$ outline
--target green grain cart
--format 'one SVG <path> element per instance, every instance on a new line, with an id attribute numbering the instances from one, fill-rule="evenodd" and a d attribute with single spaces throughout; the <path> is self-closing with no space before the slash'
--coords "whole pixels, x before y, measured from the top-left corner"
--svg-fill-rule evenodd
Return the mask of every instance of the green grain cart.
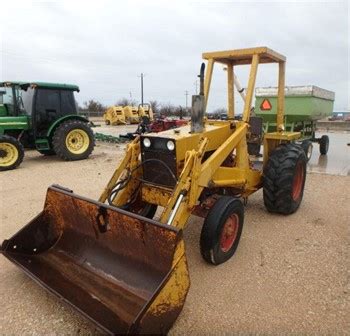
<path id="1" fill-rule="evenodd" d="M 56 154 L 61 158 L 69 161 L 85 159 L 90 155 L 94 147 L 94 137 L 88 119 L 78 115 L 74 94 L 75 91 L 80 91 L 77 85 L 36 82 L 1 82 L 0 88 L 0 171 L 13 169 L 19 166 L 24 156 L 24 147 L 36 148 L 42 155 L 52 155 Z"/>
<path id="2" fill-rule="evenodd" d="M 320 138 L 316 138 L 315 134 L 316 128 L 316 121 L 332 115 L 335 93 L 315 86 L 287 86 L 285 89 L 285 131 L 296 131 L 301 132 L 302 136 L 300 139 L 300 143 L 304 150 L 309 160 L 312 154 L 312 143 L 315 142 L 319 143 L 320 155 L 326 155 L 329 147 L 329 139 L 327 135 L 324 135 Z M 265 88 L 256 88 L 255 112 L 256 116 L 262 118 L 264 133 L 271 132 L 276 129 L 277 95 L 277 88 L 273 87 L 267 87 Z"/>

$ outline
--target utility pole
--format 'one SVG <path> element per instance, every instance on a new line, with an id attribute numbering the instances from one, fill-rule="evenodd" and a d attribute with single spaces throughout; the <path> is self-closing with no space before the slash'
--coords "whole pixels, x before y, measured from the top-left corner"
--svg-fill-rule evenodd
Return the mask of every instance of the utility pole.
<path id="1" fill-rule="evenodd" d="M 185 91 L 186 101 L 186 113 L 188 109 L 188 96 L 189 94 L 187 90 Z"/>
<path id="2" fill-rule="evenodd" d="M 144 96 L 143 83 L 143 79 L 145 76 L 145 74 L 141 73 L 141 75 L 139 76 L 141 79 L 141 104 L 143 105 L 144 100 Z"/>

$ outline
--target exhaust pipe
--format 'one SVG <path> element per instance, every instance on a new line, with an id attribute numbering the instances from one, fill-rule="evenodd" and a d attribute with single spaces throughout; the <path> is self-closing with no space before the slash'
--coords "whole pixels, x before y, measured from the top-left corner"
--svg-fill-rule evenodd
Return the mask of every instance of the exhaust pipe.
<path id="1" fill-rule="evenodd" d="M 205 109 L 204 85 L 204 77 L 205 65 L 203 62 L 201 65 L 199 77 L 200 79 L 200 90 L 199 95 L 193 95 L 192 98 L 191 124 L 191 133 L 199 133 L 203 132 L 204 124 L 204 119 L 203 121 Z"/>

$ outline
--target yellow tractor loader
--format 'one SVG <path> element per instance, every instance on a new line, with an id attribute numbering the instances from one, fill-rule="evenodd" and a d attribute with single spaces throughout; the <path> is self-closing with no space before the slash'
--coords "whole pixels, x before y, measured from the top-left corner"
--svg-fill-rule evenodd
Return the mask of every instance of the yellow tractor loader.
<path id="1" fill-rule="evenodd" d="M 244 218 L 244 203 L 251 194 L 263 187 L 263 200 L 268 211 L 286 215 L 295 212 L 302 201 L 306 172 L 306 157 L 301 147 L 293 143 L 301 134 L 283 131 L 285 57 L 265 47 L 204 53 L 207 65 L 202 64 L 200 74 L 200 94 L 192 97 L 192 114 L 191 125 L 162 132 L 141 135 L 128 145 L 125 155 L 97 201 L 87 199 L 59 186 L 51 186 L 48 190 L 44 210 L 25 227 L 2 245 L 2 253 L 43 286 L 69 303 L 103 330 L 111 334 L 167 333 L 182 310 L 190 283 L 182 232 L 191 214 L 203 217 L 204 221 L 199 241 L 200 253 L 208 263 L 218 265 L 230 259 L 236 251 L 241 236 Z M 277 126 L 275 131 L 265 134 L 263 159 L 254 162 L 247 152 L 247 139 L 250 135 L 250 116 L 257 69 L 261 63 L 276 63 L 279 69 Z M 228 102 L 228 121 L 203 121 L 215 62 L 227 66 Z M 247 64 L 251 66 L 242 120 L 235 120 L 234 99 L 234 67 Z M 158 206 L 160 216 L 153 220 Z"/>
<path id="2" fill-rule="evenodd" d="M 138 112 L 138 108 L 135 106 L 125 106 L 124 108 L 124 112 L 126 120 L 129 124 L 137 124 L 140 122 L 140 118 Z"/>
<path id="3" fill-rule="evenodd" d="M 105 112 L 103 116 L 104 120 L 106 125 L 124 125 L 126 124 L 126 120 L 123 106 L 110 106 Z"/>

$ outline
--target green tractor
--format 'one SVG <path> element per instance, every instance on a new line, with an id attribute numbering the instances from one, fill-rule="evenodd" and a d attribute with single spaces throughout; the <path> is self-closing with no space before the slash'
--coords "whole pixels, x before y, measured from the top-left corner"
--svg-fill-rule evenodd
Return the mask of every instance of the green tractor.
<path id="1" fill-rule="evenodd" d="M 14 169 L 20 165 L 24 156 L 24 147 L 35 148 L 43 155 L 56 155 L 65 160 L 70 161 L 86 159 L 94 149 L 94 136 L 86 118 L 78 115 L 74 95 L 74 91 L 80 92 L 77 85 L 36 82 L 1 82 L 0 87 L 0 171 Z"/>

